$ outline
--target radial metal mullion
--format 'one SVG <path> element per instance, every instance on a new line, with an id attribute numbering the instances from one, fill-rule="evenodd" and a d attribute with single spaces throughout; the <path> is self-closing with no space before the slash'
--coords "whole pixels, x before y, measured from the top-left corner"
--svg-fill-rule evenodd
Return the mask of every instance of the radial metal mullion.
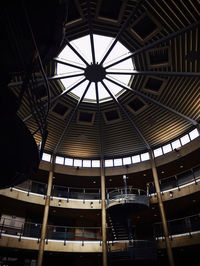
<path id="1" fill-rule="evenodd" d="M 76 77 L 83 76 L 84 75 L 83 71 L 82 73 L 76 73 L 67 75 L 65 74 L 56 75 L 48 78 L 49 81 L 53 80 L 64 79 Z M 39 81 L 41 81 L 40 79 Z"/>
<path id="2" fill-rule="evenodd" d="M 50 81 L 61 79 L 65 79 L 75 77 L 83 76 L 84 75 L 83 71 L 82 73 L 75 73 L 70 75 L 69 73 L 69 75 L 65 74 L 56 75 L 51 77 L 47 77 L 47 80 Z M 23 83 L 23 81 L 18 81 L 20 82 L 13 82 L 8 84 L 8 88 L 9 87 L 21 86 Z M 36 79 L 32 82 L 35 83 L 45 82 L 44 81 L 44 79 Z"/>
<path id="3" fill-rule="evenodd" d="M 78 63 L 71 64 L 73 63 L 69 62 L 65 59 L 59 58 L 57 57 L 53 59 L 55 62 L 65 65 L 76 68 L 83 70 L 85 69 L 85 68 L 78 65 L 76 64 Z"/>
<path id="4" fill-rule="evenodd" d="M 125 115 L 129 121 L 139 137 L 144 143 L 147 149 L 149 150 L 151 149 L 150 146 L 140 131 L 131 118 L 124 108 L 113 93 L 111 92 L 103 81 L 101 81 L 102 84 L 106 90 L 109 94 L 120 109 Z"/>
<path id="5" fill-rule="evenodd" d="M 192 72 L 175 72 L 157 71 L 140 71 L 136 70 L 126 71 L 122 71 L 118 70 L 120 71 L 107 71 L 106 74 L 111 75 L 140 75 L 149 76 L 147 75 L 154 76 L 176 76 L 193 77 L 200 77 L 200 73 Z"/>
<path id="6" fill-rule="evenodd" d="M 138 8 L 142 3 L 145 0 L 140 0 L 136 5 L 129 16 L 121 27 L 115 38 L 115 39 L 112 44 L 109 48 L 108 50 L 101 61 L 100 64 L 103 64 L 106 59 L 114 47 L 124 31 L 125 30 L 126 30 L 128 25 L 130 22 L 132 18 L 136 13 L 138 9 Z"/>
<path id="7" fill-rule="evenodd" d="M 100 147 L 100 151 L 101 159 L 105 158 L 104 157 L 103 142 L 102 126 L 100 125 L 102 125 L 101 114 L 99 99 L 98 87 L 98 83 L 96 81 L 95 83 L 96 98 L 97 104 L 97 110 L 99 121 L 99 133 Z"/>
<path id="8" fill-rule="evenodd" d="M 73 47 L 67 39 L 65 39 L 67 43 L 67 44 L 76 55 L 88 66 L 89 64 L 88 63 L 80 53 Z"/>
<path id="9" fill-rule="evenodd" d="M 180 113 L 172 108 L 163 104 L 156 100 L 144 94 L 139 91 L 129 87 L 116 81 L 116 80 L 111 79 L 107 77 L 106 78 L 107 80 L 115 84 L 116 85 L 120 86 L 120 87 L 129 91 L 133 94 L 139 96 L 144 99 L 166 110 L 183 119 L 191 124 L 196 126 L 198 123 L 198 122 L 181 113 Z"/>
<path id="10" fill-rule="evenodd" d="M 93 31 L 92 23 L 91 8 L 91 0 L 87 0 L 87 4 L 88 16 L 88 20 L 90 35 L 90 42 L 91 46 L 92 60 L 93 64 L 95 64 L 96 63 L 95 54 L 94 40 Z"/>
<path id="11" fill-rule="evenodd" d="M 91 82 L 88 82 L 88 84 L 82 96 L 79 100 L 75 108 L 74 108 L 72 113 L 60 137 L 54 150 L 54 154 L 56 154 L 62 142 L 64 136 L 72 121 L 77 111 L 77 110 L 82 102 L 91 84 Z"/>
<path id="12" fill-rule="evenodd" d="M 81 84 L 87 79 L 85 78 L 81 80 L 70 88 L 68 89 L 66 89 L 60 94 L 51 99 L 51 104 L 52 104 L 58 100 L 60 98 L 74 89 Z M 34 114 L 30 114 L 30 115 L 23 119 L 23 122 L 25 122 L 29 120 L 33 115 Z M 44 107 L 48 106 L 47 105 L 47 103 L 44 103 Z"/>
<path id="13" fill-rule="evenodd" d="M 165 42 L 177 36 L 182 34 L 183 33 L 196 27 L 199 25 L 200 25 L 200 21 L 198 21 L 194 23 L 189 25 L 189 26 L 183 28 L 164 37 L 152 43 L 147 44 L 149 45 L 144 46 L 141 48 L 135 51 L 130 55 L 123 58 L 105 67 L 105 69 L 109 68 L 113 66 L 123 62 L 135 56 L 136 55 L 146 51 L 150 49 L 163 42 Z"/>

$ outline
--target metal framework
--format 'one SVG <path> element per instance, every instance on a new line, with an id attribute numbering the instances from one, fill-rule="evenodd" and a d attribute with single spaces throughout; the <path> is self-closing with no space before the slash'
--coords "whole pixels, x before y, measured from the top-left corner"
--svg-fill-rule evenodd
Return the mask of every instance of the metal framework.
<path id="1" fill-rule="evenodd" d="M 127 19 L 122 24 L 114 40 L 99 63 L 96 60 L 94 37 L 93 24 L 94 22 L 91 1 L 87 0 L 88 23 L 90 42 L 90 46 L 92 57 L 92 62 L 88 62 L 81 54 L 71 43 L 66 37 L 65 40 L 66 44 L 83 63 L 84 64 L 78 64 L 59 57 L 54 58 L 55 62 L 74 68 L 76 71 L 59 75 L 55 75 L 46 79 L 52 82 L 59 80 L 82 76 L 82 79 L 77 82 L 72 86 L 66 89 L 61 93 L 51 99 L 51 105 L 59 99 L 73 90 L 87 80 L 89 80 L 88 84 L 82 95 L 78 101 L 59 139 L 55 148 L 54 153 L 57 153 L 65 135 L 78 109 L 83 101 L 88 90 L 92 82 L 95 82 L 96 106 L 99 123 L 99 135 L 101 155 L 102 159 L 104 157 L 103 152 L 103 139 L 100 103 L 99 96 L 99 87 L 98 83 L 101 83 L 112 99 L 129 121 L 134 130 L 145 145 L 149 151 L 151 148 L 147 141 L 138 128 L 135 123 L 126 110 L 123 105 L 104 82 L 104 79 L 127 91 L 131 92 L 133 95 L 137 95 L 149 102 L 160 107 L 193 125 L 197 126 L 199 122 L 181 113 L 167 105 L 129 86 L 123 84 L 119 81 L 112 78 L 112 75 L 129 75 L 152 76 L 182 77 L 193 78 L 200 78 L 200 73 L 196 72 L 176 71 L 136 70 L 118 70 L 114 71 L 110 68 L 138 55 L 145 52 L 151 48 L 155 47 L 163 43 L 167 42 L 180 35 L 194 29 L 200 25 L 200 20 L 194 23 L 182 28 L 175 32 L 169 34 L 155 41 L 151 42 L 136 50 L 130 54 L 105 66 L 103 64 L 117 43 L 122 37 L 127 28 L 130 24 L 139 9 L 145 0 L 138 0 Z M 9 84 L 10 87 L 21 86 L 23 82 L 19 81 L 20 82 L 14 82 Z M 33 115 L 32 113 L 23 120 L 28 121 Z M 43 79 L 37 79 L 33 82 L 41 82 Z M 100 77 L 97 72 L 102 71 Z M 46 102 L 43 106 L 47 106 Z M 93 80 L 93 76 L 95 76 Z"/>

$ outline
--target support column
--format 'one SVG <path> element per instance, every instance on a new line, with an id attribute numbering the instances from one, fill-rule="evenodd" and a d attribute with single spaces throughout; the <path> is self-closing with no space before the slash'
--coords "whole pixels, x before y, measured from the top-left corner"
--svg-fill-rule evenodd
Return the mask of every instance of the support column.
<path id="1" fill-rule="evenodd" d="M 44 211 L 42 227 L 41 232 L 41 236 L 40 240 L 38 257 L 37 262 L 37 266 L 42 266 L 44 250 L 45 240 L 47 228 L 48 215 L 49 213 L 50 199 L 52 186 L 54 169 L 54 160 L 55 156 L 53 155 L 52 155 L 50 167 L 49 174 L 47 189 L 45 204 Z"/>
<path id="2" fill-rule="evenodd" d="M 105 160 L 101 159 L 101 200 L 102 218 L 102 242 L 103 260 L 103 266 L 107 266 L 107 245 L 106 228 L 106 205 L 105 188 L 105 176 L 104 165 L 104 161 Z"/>
<path id="3" fill-rule="evenodd" d="M 157 170 L 156 168 L 153 151 L 151 149 L 150 153 L 151 157 L 152 169 L 155 186 L 156 191 L 157 195 L 158 201 L 161 217 L 163 228 L 165 239 L 165 240 L 167 251 L 169 263 L 170 266 L 175 266 L 174 261 L 171 245 L 169 237 L 169 235 L 167 223 L 164 207 L 161 194 L 160 187 Z"/>
<path id="4" fill-rule="evenodd" d="M 200 124 L 197 124 L 197 128 L 200 135 Z"/>

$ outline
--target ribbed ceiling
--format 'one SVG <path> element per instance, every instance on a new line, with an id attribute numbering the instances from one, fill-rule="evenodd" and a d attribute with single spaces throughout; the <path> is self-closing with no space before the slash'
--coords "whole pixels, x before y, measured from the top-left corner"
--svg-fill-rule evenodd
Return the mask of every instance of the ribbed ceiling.
<path id="1" fill-rule="evenodd" d="M 70 113 L 64 118 L 55 116 L 51 111 L 48 118 L 48 135 L 45 150 L 49 152 L 54 151 L 63 132 L 64 134 L 57 151 L 59 155 L 82 158 L 100 158 L 100 140 L 101 138 L 105 158 L 114 157 L 120 157 L 144 151 L 148 148 L 137 132 L 139 131 L 150 147 L 156 147 L 164 144 L 180 136 L 189 130 L 194 125 L 182 117 L 181 114 L 199 123 L 200 115 L 200 77 L 188 77 L 175 75 L 156 75 L 164 81 L 164 86 L 157 94 L 144 89 L 147 77 L 155 77 L 150 74 L 138 75 L 133 78 L 131 88 L 149 97 L 149 101 L 140 96 L 145 103 L 145 108 L 140 112 L 131 112 L 127 105 L 135 94 L 127 91 L 118 98 L 119 106 L 113 100 L 100 104 L 101 119 L 99 118 L 98 105 L 84 102 L 79 105 L 79 110 L 96 112 L 94 122 L 90 125 L 77 123 L 77 112 L 65 132 L 64 131 L 70 117 L 78 101 L 67 94 L 58 100 L 70 107 Z M 198 1 L 163 0 L 159 1 L 117 1 L 120 7 L 118 19 L 113 20 L 114 13 L 112 9 L 104 9 L 108 2 L 112 2 L 113 9 L 117 0 L 90 1 L 91 24 L 89 27 L 88 14 L 88 1 L 78 0 L 69 6 L 68 10 L 70 21 L 66 21 L 66 39 L 71 40 L 89 34 L 92 29 L 94 33 L 115 37 L 134 8 L 138 5 L 135 13 L 119 37 L 120 41 L 131 51 L 143 48 L 163 38 L 200 20 L 200 5 Z M 190 72 L 200 73 L 200 26 L 194 28 L 158 44 L 134 56 L 135 66 L 137 71 Z M 144 16 L 148 16 L 156 26 L 156 30 L 151 33 L 148 38 L 142 40 L 130 29 Z M 106 122 L 103 116 L 104 111 L 118 109 L 121 115 L 119 121 Z M 50 81 L 52 98 L 63 92 L 59 80 Z M 30 113 L 28 102 L 25 98 L 19 112 L 24 120 Z M 46 68 L 47 76 L 55 76 L 55 62 L 51 62 Z M 166 46 L 168 50 L 168 59 L 166 63 L 162 64 L 162 49 Z M 36 129 L 36 124 L 32 118 L 25 122 L 33 133 Z M 14 77 L 13 82 L 20 81 L 20 77 Z M 35 137 L 38 143 L 41 137 L 36 134 Z M 19 90 L 16 86 L 12 88 L 18 94 Z M 139 32 L 144 30 L 138 23 Z M 174 112 L 169 111 L 166 107 L 170 107 Z M 156 100 L 158 104 L 153 103 L 151 99 Z M 120 104 L 125 111 L 120 109 Z M 157 64 L 151 64 L 151 60 Z M 163 106 L 159 106 L 160 102 Z"/>

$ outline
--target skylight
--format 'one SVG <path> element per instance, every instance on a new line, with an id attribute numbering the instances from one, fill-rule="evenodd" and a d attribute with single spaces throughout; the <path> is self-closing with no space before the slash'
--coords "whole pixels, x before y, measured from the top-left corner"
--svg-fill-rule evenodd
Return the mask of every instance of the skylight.
<path id="1" fill-rule="evenodd" d="M 125 69 L 130 71 L 134 69 L 133 60 L 131 59 L 126 60 L 112 67 L 106 68 L 107 66 L 125 56 L 129 55 L 130 53 L 128 49 L 118 41 L 101 65 L 101 62 L 110 46 L 114 40 L 113 38 L 99 35 L 93 35 L 94 43 L 94 53 L 92 56 L 92 47 L 89 35 L 82 37 L 74 40 L 67 44 L 58 56 L 57 65 L 57 70 L 56 68 L 57 75 L 62 75 L 60 80 L 63 86 L 63 91 L 82 80 L 87 79 L 77 86 L 68 93 L 74 98 L 79 99 L 85 94 L 82 100 L 85 102 L 90 102 L 97 103 L 95 82 L 98 87 L 98 92 L 99 102 L 112 100 L 112 95 L 119 97 L 125 90 L 121 87 L 107 80 L 106 77 L 112 78 L 125 85 L 130 85 L 131 75 L 120 75 L 120 79 L 117 74 L 107 74 L 108 71 L 113 72 L 120 71 Z M 88 91 L 85 90 L 89 84 Z"/>

